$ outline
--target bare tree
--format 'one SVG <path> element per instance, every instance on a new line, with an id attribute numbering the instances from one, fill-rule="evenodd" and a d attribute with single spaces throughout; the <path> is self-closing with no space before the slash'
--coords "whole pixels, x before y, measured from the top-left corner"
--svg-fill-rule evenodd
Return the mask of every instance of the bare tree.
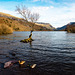
<path id="1" fill-rule="evenodd" d="M 39 18 L 39 14 L 37 13 L 31 13 L 31 12 L 26 6 L 21 4 L 21 5 L 16 6 L 16 10 L 27 22 L 30 21 L 33 23 L 35 23 Z"/>
<path id="2" fill-rule="evenodd" d="M 25 5 L 21 4 L 21 5 L 16 6 L 16 11 L 22 16 L 24 20 L 28 22 L 28 21 L 32 22 L 32 24 L 31 29 L 32 27 L 31 31 L 35 30 L 34 29 L 33 26 L 34 28 L 35 23 L 39 18 L 39 14 L 37 13 L 32 13 Z"/>
<path id="3" fill-rule="evenodd" d="M 33 40 L 32 37 L 32 31 L 35 29 L 33 28 L 35 23 L 39 18 L 39 14 L 35 13 L 31 13 L 31 11 L 26 7 L 24 6 L 26 5 L 18 5 L 20 6 L 16 6 L 16 10 L 24 19 L 25 20 L 28 22 L 29 21 L 31 21 L 33 25 L 32 26 L 31 32 L 28 39 L 26 40 L 32 41 Z"/>
<path id="4" fill-rule="evenodd" d="M 39 18 L 39 14 L 37 13 L 32 13 L 31 15 L 30 13 L 30 18 L 31 22 L 35 23 Z"/>
<path id="5" fill-rule="evenodd" d="M 32 26 L 32 30 L 34 30 L 34 28 L 33 28 L 35 24 L 35 23 L 39 18 L 39 14 L 37 13 L 31 13 L 30 16 L 30 21 L 34 24 Z"/>
<path id="6" fill-rule="evenodd" d="M 25 20 L 28 22 L 30 17 L 31 12 L 30 11 L 25 5 L 18 5 L 17 7 L 16 5 L 16 10 L 24 19 Z"/>

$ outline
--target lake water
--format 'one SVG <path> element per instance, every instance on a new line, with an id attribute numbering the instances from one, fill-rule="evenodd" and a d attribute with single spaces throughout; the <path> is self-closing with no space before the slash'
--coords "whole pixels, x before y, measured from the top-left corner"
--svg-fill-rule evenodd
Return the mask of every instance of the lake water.
<path id="1" fill-rule="evenodd" d="M 23 43 L 19 41 L 27 38 L 28 38 L 28 37 L 30 33 L 31 32 L 14 32 L 13 34 L 5 35 L 0 36 L 0 63 L 5 63 L 6 61 L 15 60 L 24 60 L 28 63 L 35 63 L 37 64 L 36 69 L 38 71 L 39 75 L 43 75 L 41 74 L 48 75 L 75 75 L 75 34 L 73 33 L 69 33 L 62 31 L 34 31 L 32 37 L 35 40 L 31 42 L 33 43 Z M 14 53 L 15 55 L 15 56 L 13 55 Z M 19 70 L 18 71 L 19 73 Z"/>

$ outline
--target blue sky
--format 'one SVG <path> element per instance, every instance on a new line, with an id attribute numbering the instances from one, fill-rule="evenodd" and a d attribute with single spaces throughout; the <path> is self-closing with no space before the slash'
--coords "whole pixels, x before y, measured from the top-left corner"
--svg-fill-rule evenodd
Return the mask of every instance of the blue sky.
<path id="1" fill-rule="evenodd" d="M 70 22 L 75 22 L 75 0 L 0 0 L 0 12 L 2 12 L 7 13 L 18 17 L 22 17 L 20 15 L 15 12 L 16 6 L 20 4 L 24 4 L 25 5 L 33 12 L 39 13 L 40 15 L 40 17 L 38 21 L 41 22 L 45 22 L 49 23 L 53 26 L 56 27 L 60 27 Z"/>

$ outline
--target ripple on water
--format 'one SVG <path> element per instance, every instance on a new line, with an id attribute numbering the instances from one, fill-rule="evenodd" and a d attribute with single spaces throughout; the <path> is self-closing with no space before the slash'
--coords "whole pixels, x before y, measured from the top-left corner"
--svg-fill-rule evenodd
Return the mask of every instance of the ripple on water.
<path id="1" fill-rule="evenodd" d="M 65 32 L 33 32 L 33 39 L 36 39 L 31 43 L 33 44 L 27 43 L 23 43 L 19 42 L 19 41 L 28 37 L 29 32 L 23 32 L 25 33 L 21 32 L 14 32 L 14 34 L 7 36 L 2 36 L 6 38 L 10 37 L 9 38 L 11 39 L 0 39 L 0 62 L 3 63 L 10 60 L 16 60 L 14 59 L 20 60 L 24 60 L 28 63 L 36 63 L 37 65 L 38 72 L 42 71 L 40 72 L 44 73 L 43 72 L 49 75 L 51 74 L 52 75 L 73 75 L 73 72 L 75 75 L 74 71 L 75 73 L 74 69 L 75 69 L 75 42 L 74 36 L 75 38 L 75 34 L 68 34 Z M 22 37 L 17 37 L 17 36 L 21 36 Z M 20 72 L 19 69 L 18 72 Z M 24 34 L 26 33 L 26 35 Z M 15 33 L 15 37 L 14 35 Z"/>

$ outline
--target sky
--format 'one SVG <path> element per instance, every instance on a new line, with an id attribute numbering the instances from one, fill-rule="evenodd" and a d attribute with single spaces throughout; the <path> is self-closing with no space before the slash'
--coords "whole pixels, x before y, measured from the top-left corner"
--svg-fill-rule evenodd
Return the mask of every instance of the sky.
<path id="1" fill-rule="evenodd" d="M 21 15 L 19 15 L 16 11 L 15 13 L 16 6 L 22 4 L 29 8 L 32 12 L 37 13 L 39 13 L 40 17 L 38 21 L 38 22 L 42 22 L 49 23 L 54 27 L 56 28 L 59 27 L 63 26 L 69 23 L 70 22 L 75 22 L 75 0 L 0 0 L 0 12 L 1 12 L 13 15 L 14 16 L 21 17 Z"/>

